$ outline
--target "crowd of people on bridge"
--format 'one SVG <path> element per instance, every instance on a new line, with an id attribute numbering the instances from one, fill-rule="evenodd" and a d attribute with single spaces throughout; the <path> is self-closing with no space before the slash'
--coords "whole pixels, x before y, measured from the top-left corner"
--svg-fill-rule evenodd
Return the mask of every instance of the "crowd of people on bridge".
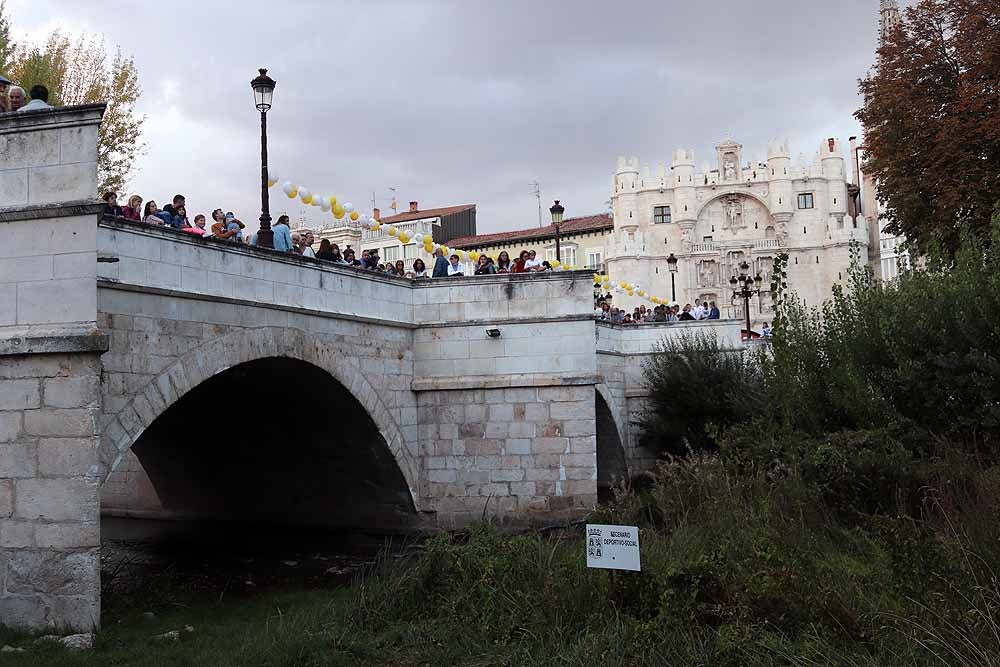
<path id="1" fill-rule="evenodd" d="M 637 324 L 651 322 L 668 322 L 710 320 L 718 320 L 722 316 L 714 301 L 704 301 L 696 299 L 694 305 L 686 304 L 682 307 L 676 302 L 658 305 L 652 308 L 648 308 L 644 305 L 637 306 L 631 313 L 626 310 L 615 307 L 611 304 L 612 298 L 610 294 L 596 298 L 594 314 L 597 319 L 616 324 Z"/>
<path id="2" fill-rule="evenodd" d="M 281 214 L 272 226 L 274 250 L 314 258 L 336 264 L 413 279 L 464 276 L 467 268 L 457 253 L 445 253 L 440 247 L 433 251 L 434 264 L 429 269 L 421 258 L 414 259 L 408 267 L 403 260 L 384 263 L 377 248 L 362 250 L 360 254 L 348 245 L 342 250 L 337 243 L 323 238 L 315 251 L 316 238 L 310 230 L 292 231 L 289 226 L 289 216 Z M 258 245 L 258 235 L 254 233 L 245 239 L 243 230 L 247 227 L 233 213 L 217 208 L 211 214 L 213 222 L 208 226 L 205 214 L 198 214 L 189 220 L 185 195 L 177 194 L 162 208 L 153 200 L 144 201 L 142 195 L 132 194 L 122 207 L 117 192 L 109 191 L 102 196 L 105 204 L 104 214 L 153 225 L 168 227 L 199 236 Z M 543 272 L 554 270 L 549 262 L 538 259 L 534 250 L 522 250 L 513 261 L 507 251 L 501 251 L 496 258 L 483 254 L 478 256 L 472 275 Z"/>

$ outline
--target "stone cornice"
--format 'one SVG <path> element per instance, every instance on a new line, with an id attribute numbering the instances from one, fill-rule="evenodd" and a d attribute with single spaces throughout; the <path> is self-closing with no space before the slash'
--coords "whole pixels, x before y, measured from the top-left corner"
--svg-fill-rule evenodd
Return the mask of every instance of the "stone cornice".
<path id="1" fill-rule="evenodd" d="M 61 107 L 36 111 L 0 113 L 0 135 L 7 134 L 77 127 L 85 125 L 99 124 L 105 112 L 106 104 L 102 103 Z"/>
<path id="2" fill-rule="evenodd" d="M 592 373 L 571 373 L 562 375 L 542 374 L 508 374 L 468 377 L 419 378 L 412 380 L 411 390 L 415 392 L 431 391 L 533 387 L 594 385 L 603 381 L 602 376 Z"/>
<path id="3" fill-rule="evenodd" d="M 53 204 L 41 204 L 4 208 L 0 209 L 0 223 L 40 219 L 68 218 L 76 216 L 97 215 L 103 211 L 105 203 L 89 199 Z"/>
<path id="4" fill-rule="evenodd" d="M 109 347 L 109 337 L 91 324 L 84 325 L 52 328 L 34 327 L 0 328 L 0 356 L 93 352 L 103 354 Z"/>

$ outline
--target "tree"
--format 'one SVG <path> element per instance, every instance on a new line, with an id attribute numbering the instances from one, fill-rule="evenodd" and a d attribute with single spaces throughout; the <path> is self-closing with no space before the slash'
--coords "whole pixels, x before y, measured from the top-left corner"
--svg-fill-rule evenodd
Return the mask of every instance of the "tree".
<path id="1" fill-rule="evenodd" d="M 7 74 L 11 69 L 13 54 L 16 47 L 15 43 L 10 40 L 10 26 L 9 21 L 6 15 L 6 0 L 0 2 L 0 74 Z"/>
<path id="2" fill-rule="evenodd" d="M 877 179 L 879 200 L 885 205 L 885 227 L 891 233 L 905 236 L 920 254 L 952 257 L 961 244 L 963 230 L 971 230 L 980 241 L 990 241 L 990 217 L 1000 203 L 1000 4 L 995 0 L 923 0 L 906 10 L 904 18 L 885 39 L 874 71 L 859 83 L 865 104 L 855 115 L 865 128 L 866 170 Z"/>
<path id="3" fill-rule="evenodd" d="M 10 53 L 9 77 L 27 90 L 36 83 L 44 85 L 50 90 L 50 104 L 69 105 L 106 102 L 107 106 L 99 133 L 98 153 L 99 193 L 109 190 L 122 191 L 133 168 L 135 160 L 145 150 L 140 136 L 145 118 L 135 113 L 135 105 L 141 94 L 137 69 L 133 59 L 117 49 L 110 62 L 101 37 L 82 34 L 74 41 L 57 30 L 51 33 L 43 45 L 20 44 L 16 46 L 8 40 L 9 29 L 3 3 L 0 6 L 0 64 L 7 47 Z"/>

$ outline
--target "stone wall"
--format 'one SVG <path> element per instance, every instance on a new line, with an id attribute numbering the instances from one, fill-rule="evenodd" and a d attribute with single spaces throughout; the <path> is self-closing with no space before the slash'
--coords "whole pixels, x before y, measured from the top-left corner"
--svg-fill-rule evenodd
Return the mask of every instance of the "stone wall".
<path id="1" fill-rule="evenodd" d="M 24 627 L 64 627 L 87 630 L 99 625 L 100 604 L 98 489 L 100 472 L 97 463 L 100 359 L 107 340 L 96 330 L 96 204 L 96 141 L 103 105 L 46 112 L 0 115 L 0 619 L 5 625 Z"/>
<path id="2" fill-rule="evenodd" d="M 439 524 L 450 527 L 469 523 L 483 516 L 550 521 L 578 516 L 596 503 L 597 485 L 596 437 L 593 385 L 471 389 L 419 393 L 418 404 L 419 432 L 427 475 L 423 493 L 428 499 L 428 508 L 436 511 Z"/>

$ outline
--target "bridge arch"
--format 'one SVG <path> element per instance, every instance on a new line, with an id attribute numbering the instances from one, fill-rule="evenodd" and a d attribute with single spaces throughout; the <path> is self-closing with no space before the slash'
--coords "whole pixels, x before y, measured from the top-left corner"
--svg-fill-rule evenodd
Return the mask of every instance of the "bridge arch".
<path id="1" fill-rule="evenodd" d="M 604 502 L 613 499 L 612 487 L 629 479 L 627 458 L 624 446 L 626 435 L 619 423 L 617 407 L 606 385 L 598 384 L 595 388 L 596 443 L 598 500 Z"/>
<path id="2" fill-rule="evenodd" d="M 360 421 L 370 420 L 372 434 L 377 433 L 398 472 L 401 487 L 405 486 L 406 503 L 414 510 L 418 510 L 419 467 L 394 413 L 367 379 L 363 361 L 347 353 L 336 339 L 285 327 L 259 327 L 234 330 L 192 348 L 132 395 L 131 400 L 102 428 L 99 448 L 102 486 L 128 451 L 145 436 L 158 437 L 155 424 L 166 419 L 176 420 L 175 412 L 183 408 L 191 422 L 237 418 L 256 421 L 262 411 L 283 409 L 264 396 L 242 396 L 239 410 L 222 408 L 215 414 L 210 406 L 191 402 L 204 400 L 198 389 L 215 382 L 215 387 L 223 386 L 232 374 L 257 372 L 264 368 L 274 369 L 285 363 L 284 371 L 302 373 L 303 378 L 336 394 L 339 405 L 318 404 L 305 395 L 300 406 L 311 406 L 316 419 L 351 419 L 351 400 Z M 286 402 L 289 420 L 295 415 L 294 396 Z"/>

